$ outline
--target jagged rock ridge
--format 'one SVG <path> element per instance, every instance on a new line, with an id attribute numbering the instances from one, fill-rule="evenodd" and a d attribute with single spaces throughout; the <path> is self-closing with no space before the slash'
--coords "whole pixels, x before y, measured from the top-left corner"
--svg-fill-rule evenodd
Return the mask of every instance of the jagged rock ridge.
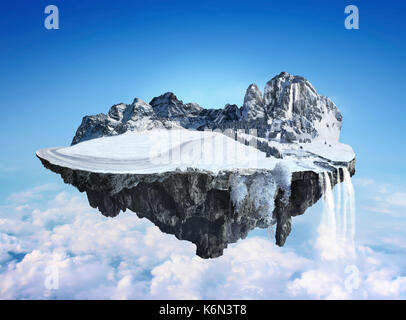
<path id="1" fill-rule="evenodd" d="M 251 84 L 247 89 L 245 94 L 244 101 L 242 108 L 242 115 L 241 119 L 247 121 L 266 118 L 266 114 L 264 106 L 264 101 L 261 93 L 259 89 L 256 84 Z"/>
<path id="2" fill-rule="evenodd" d="M 283 71 L 266 84 L 263 96 L 256 84 L 251 84 L 247 89 L 242 107 L 232 104 L 228 104 L 222 109 L 205 109 L 195 103 L 184 103 L 172 93 L 168 92 L 158 97 L 153 98 L 149 104 L 139 99 L 135 99 L 131 105 L 122 104 L 114 105 L 107 114 L 101 114 L 84 117 L 72 141 L 72 145 L 84 141 L 100 137 L 121 134 L 127 131 L 133 131 L 148 130 L 154 128 L 165 128 L 180 127 L 199 130 L 219 128 L 223 130 L 227 128 L 240 129 L 257 128 L 258 136 L 283 142 L 308 142 L 322 135 L 328 143 L 338 142 L 342 119 L 341 113 L 335 105 L 329 98 L 318 95 L 311 83 L 301 76 L 293 76 Z"/>

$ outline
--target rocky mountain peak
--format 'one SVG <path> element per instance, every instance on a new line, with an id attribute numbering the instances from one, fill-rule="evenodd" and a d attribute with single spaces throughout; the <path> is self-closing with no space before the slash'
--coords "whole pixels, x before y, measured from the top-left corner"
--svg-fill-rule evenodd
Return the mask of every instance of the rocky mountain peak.
<path id="1" fill-rule="evenodd" d="M 171 92 L 167 92 L 157 97 L 155 97 L 150 101 L 150 105 L 151 105 L 155 113 L 158 117 L 165 118 L 182 115 L 183 114 L 182 110 L 183 102 L 177 99 L 177 97 Z"/>
<path id="2" fill-rule="evenodd" d="M 277 116 L 285 116 L 286 118 L 290 118 L 293 112 L 298 111 L 293 109 L 296 101 L 301 100 L 306 100 L 306 106 L 309 107 L 313 106 L 318 97 L 317 93 L 311 83 L 301 76 L 294 76 L 286 72 L 282 72 L 267 82 L 264 91 L 264 103 L 268 113 L 272 112 L 275 107 L 280 107 L 279 109 L 284 111 L 282 115 L 281 111 Z"/>
<path id="3" fill-rule="evenodd" d="M 253 120 L 266 117 L 264 106 L 264 104 L 261 92 L 256 84 L 249 84 L 251 85 L 247 88 L 242 109 L 242 120 Z"/>
<path id="4" fill-rule="evenodd" d="M 112 106 L 107 115 L 103 114 L 84 117 L 72 144 L 102 136 L 120 134 L 128 130 L 142 130 L 155 127 L 181 127 L 200 130 L 219 128 L 223 129 L 230 128 L 258 129 L 260 137 L 283 142 L 309 142 L 316 138 L 320 138 L 329 143 L 337 142 L 340 134 L 342 115 L 336 106 L 329 98 L 318 95 L 311 83 L 303 77 L 292 75 L 286 72 L 281 72 L 266 83 L 263 96 L 256 84 L 250 84 L 246 91 L 242 108 L 234 104 L 228 104 L 222 109 L 205 109 L 196 103 L 184 103 L 172 92 L 167 92 L 157 97 L 153 98 L 149 104 L 139 99 L 134 99 L 133 104 L 127 105 L 122 103 Z"/>
<path id="5" fill-rule="evenodd" d="M 152 99 L 150 103 L 156 115 L 161 118 L 172 118 L 183 117 L 192 115 L 196 115 L 201 112 L 203 108 L 199 106 L 199 105 L 195 103 L 191 103 L 183 104 L 183 101 L 178 99 L 172 92 L 168 92 Z"/>
<path id="6" fill-rule="evenodd" d="M 148 104 L 139 98 L 135 98 L 132 104 L 128 105 L 122 103 L 114 105 L 111 107 L 108 113 L 108 117 L 116 121 L 122 122 L 126 122 L 131 120 L 135 121 L 141 119 L 145 117 L 150 117 L 154 115 L 152 107 Z"/>
<path id="7" fill-rule="evenodd" d="M 267 82 L 264 91 L 264 107 L 270 121 L 276 124 L 280 131 L 282 140 L 286 142 L 291 142 L 296 140 L 303 141 L 309 141 L 319 136 L 323 136 L 332 143 L 338 141 L 341 125 L 342 116 L 338 109 L 331 100 L 325 97 L 318 95 L 311 83 L 303 77 L 299 76 L 294 76 L 286 72 L 282 72 Z"/>
<path id="8" fill-rule="evenodd" d="M 119 104 L 113 105 L 110 109 L 108 113 L 108 116 L 113 119 L 117 121 L 121 120 L 123 118 L 123 114 L 127 107 L 127 105 L 123 103 L 121 103 Z"/>
<path id="9" fill-rule="evenodd" d="M 132 118 L 136 117 L 140 118 L 145 117 L 153 117 L 154 115 L 154 111 L 150 104 L 149 104 L 138 98 L 135 98 L 131 106 L 131 110 Z"/>
<path id="10" fill-rule="evenodd" d="M 239 107 L 237 105 L 233 104 L 226 104 L 226 105 L 223 110 L 222 110 L 214 121 L 217 124 L 222 124 L 230 122 L 239 121 L 241 118 L 241 111 Z"/>

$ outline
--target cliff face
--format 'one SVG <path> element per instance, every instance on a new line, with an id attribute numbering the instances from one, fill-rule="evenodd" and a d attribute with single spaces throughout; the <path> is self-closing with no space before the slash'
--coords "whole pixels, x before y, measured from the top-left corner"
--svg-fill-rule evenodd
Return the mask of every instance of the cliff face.
<path id="1" fill-rule="evenodd" d="M 215 174 L 211 172 L 191 169 L 183 172 L 169 172 L 157 174 L 121 174 L 99 173 L 73 169 L 52 164 L 48 161 L 39 157 L 45 167 L 61 175 L 65 183 L 73 184 L 80 192 L 86 192 L 90 206 L 97 208 L 106 217 L 113 217 L 128 209 L 136 213 L 138 217 L 150 220 L 163 232 L 175 235 L 178 239 L 191 241 L 197 246 L 196 254 L 203 258 L 212 258 L 220 256 L 228 245 L 246 237 L 249 231 L 257 227 L 266 228 L 276 223 L 275 241 L 277 245 L 283 246 L 291 230 L 292 217 L 303 214 L 305 210 L 319 200 L 323 192 L 320 174 L 313 171 L 301 171 L 292 173 L 290 188 L 286 199 L 286 188 L 278 184 L 276 189 L 274 204 L 271 217 L 264 213 L 268 208 L 255 205 L 257 195 L 249 191 L 239 204 L 234 201 L 232 195 L 235 184 L 233 180 L 243 177 L 245 186 L 249 189 L 255 183 L 273 176 L 273 172 L 268 170 L 260 170 L 243 172 L 225 171 Z M 332 186 L 343 181 L 343 167 L 329 172 Z M 351 175 L 355 174 L 355 159 L 346 165 Z"/>

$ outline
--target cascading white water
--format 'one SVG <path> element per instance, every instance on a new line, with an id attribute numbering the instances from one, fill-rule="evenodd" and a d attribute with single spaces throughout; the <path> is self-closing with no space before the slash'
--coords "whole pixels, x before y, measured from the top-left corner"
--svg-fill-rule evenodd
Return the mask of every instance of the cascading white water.
<path id="1" fill-rule="evenodd" d="M 344 208 L 345 212 L 345 217 L 349 215 L 348 224 L 348 233 L 349 233 L 347 238 L 352 244 L 354 243 L 355 233 L 355 227 L 356 223 L 355 218 L 355 194 L 350 174 L 347 168 L 343 168 L 344 177 L 343 182 L 344 187 L 345 191 L 346 204 L 347 204 L 346 208 Z"/>
<path id="2" fill-rule="evenodd" d="M 331 186 L 331 182 L 329 176 L 327 172 L 324 172 L 325 193 L 324 210 L 326 214 L 328 227 L 330 229 L 331 233 L 332 239 L 335 240 L 337 233 L 337 227 L 335 213 L 335 206 L 333 194 Z"/>
<path id="3" fill-rule="evenodd" d="M 335 202 L 329 175 L 326 171 L 321 175 L 320 179 L 324 194 L 323 199 L 323 210 L 321 223 L 318 229 L 319 236 L 316 245 L 319 248 L 322 260 L 335 260 L 339 258 L 346 258 L 355 256 L 354 238 L 355 234 L 355 197 L 354 190 L 349 172 L 346 168 L 342 168 L 343 172 L 343 187 L 340 183 L 340 175 L 337 171 L 338 182 L 336 190 L 336 198 Z"/>
<path id="4" fill-rule="evenodd" d="M 343 227 L 344 221 L 342 213 L 341 215 L 342 203 L 342 188 L 341 183 L 338 183 L 335 188 L 336 188 L 336 197 L 335 204 L 336 202 L 335 212 L 337 224 L 337 229 L 339 233 L 337 237 L 342 238 L 346 236 L 343 234 Z"/>

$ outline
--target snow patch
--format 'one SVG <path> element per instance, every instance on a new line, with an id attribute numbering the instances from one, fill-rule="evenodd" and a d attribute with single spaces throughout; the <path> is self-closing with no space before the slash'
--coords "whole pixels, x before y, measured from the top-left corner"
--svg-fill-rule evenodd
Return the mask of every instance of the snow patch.
<path id="1" fill-rule="evenodd" d="M 259 213 L 271 224 L 274 209 L 275 207 L 275 197 L 277 189 L 277 183 L 270 174 L 267 175 L 260 175 L 256 177 L 252 183 L 249 188 L 249 195 L 252 200 L 256 210 Z"/>
<path id="2" fill-rule="evenodd" d="M 282 200 L 285 205 L 288 205 L 291 192 L 291 180 L 292 174 L 291 167 L 289 167 L 286 163 L 281 162 L 277 163 L 273 171 L 272 170 L 273 176 L 279 187 L 283 190 L 284 194 Z"/>
<path id="3" fill-rule="evenodd" d="M 230 196 L 236 212 L 239 212 L 241 204 L 248 195 L 248 190 L 246 184 L 246 180 L 245 176 L 235 175 L 233 175 L 230 180 L 231 192 Z"/>

